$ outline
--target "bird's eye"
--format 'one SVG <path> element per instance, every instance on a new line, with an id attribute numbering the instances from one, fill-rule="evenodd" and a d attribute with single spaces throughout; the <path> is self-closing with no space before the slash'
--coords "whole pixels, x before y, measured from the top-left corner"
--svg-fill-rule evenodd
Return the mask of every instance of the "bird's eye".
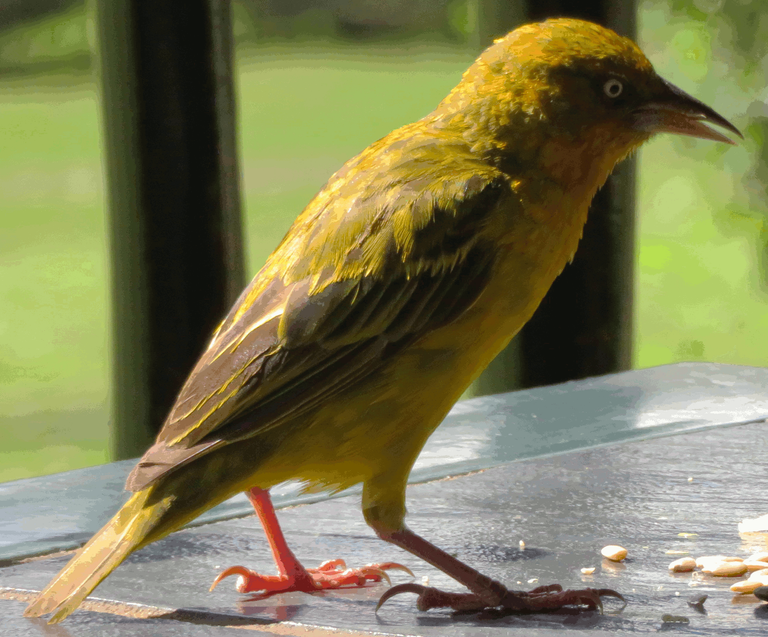
<path id="1" fill-rule="evenodd" d="M 608 97 L 613 98 L 620 96 L 623 91 L 623 86 L 622 82 L 614 78 L 612 78 L 605 82 L 603 88 L 604 92 Z"/>

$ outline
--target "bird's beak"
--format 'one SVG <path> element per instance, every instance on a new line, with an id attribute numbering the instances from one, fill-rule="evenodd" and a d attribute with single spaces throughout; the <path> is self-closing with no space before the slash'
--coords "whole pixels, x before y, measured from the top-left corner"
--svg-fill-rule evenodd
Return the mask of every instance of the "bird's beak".
<path id="1" fill-rule="evenodd" d="M 658 95 L 635 111 L 635 128 L 651 133 L 668 132 L 728 143 L 735 146 L 734 140 L 709 127 L 704 122 L 715 124 L 724 128 L 743 139 L 743 136 L 735 126 L 708 106 L 663 79 L 664 88 Z"/>

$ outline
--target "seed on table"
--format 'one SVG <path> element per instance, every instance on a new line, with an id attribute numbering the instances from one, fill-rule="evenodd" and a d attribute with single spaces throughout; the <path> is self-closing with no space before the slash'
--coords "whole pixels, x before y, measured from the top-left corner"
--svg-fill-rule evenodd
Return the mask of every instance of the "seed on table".
<path id="1" fill-rule="evenodd" d="M 749 579 L 768 579 L 768 568 L 762 569 L 750 573 Z"/>
<path id="2" fill-rule="evenodd" d="M 730 586 L 730 590 L 737 593 L 742 594 L 750 594 L 754 592 L 757 588 L 761 587 L 762 583 L 757 580 L 744 580 L 735 583 Z"/>
<path id="3" fill-rule="evenodd" d="M 696 566 L 703 569 L 707 566 L 711 564 L 716 564 L 722 562 L 742 562 L 743 558 L 727 556 L 723 555 L 710 555 L 708 556 L 703 556 L 696 558 Z"/>
<path id="4" fill-rule="evenodd" d="M 596 569 L 595 567 L 584 567 L 586 568 L 581 568 L 581 573 L 585 575 L 590 575 L 594 573 Z"/>
<path id="5" fill-rule="evenodd" d="M 741 562 L 721 562 L 713 567 L 711 570 L 703 569 L 705 572 L 717 577 L 738 577 L 745 574 L 747 571 L 747 567 Z"/>
<path id="6" fill-rule="evenodd" d="M 712 569 L 721 564 L 724 564 L 725 562 L 718 560 L 706 560 L 702 561 L 700 560 L 696 560 L 697 567 L 704 573 L 710 573 Z"/>
<path id="7" fill-rule="evenodd" d="M 612 561 L 616 562 L 620 562 L 626 558 L 627 554 L 627 549 L 617 545 L 608 545 L 601 550 L 601 554 L 606 558 Z"/>
<path id="8" fill-rule="evenodd" d="M 696 568 L 702 569 L 706 567 L 711 564 L 718 563 L 722 560 L 716 556 L 704 556 L 702 557 L 695 558 Z"/>
<path id="9" fill-rule="evenodd" d="M 669 564 L 669 570 L 673 572 L 686 572 L 693 571 L 696 566 L 696 562 L 693 558 L 687 557 L 685 558 L 681 558 L 674 561 Z"/>
<path id="10" fill-rule="evenodd" d="M 739 533 L 760 533 L 768 531 L 768 513 L 757 518 L 749 519 L 744 519 L 743 521 L 739 522 L 737 527 Z"/>
<path id="11" fill-rule="evenodd" d="M 768 561 L 768 551 L 760 551 L 753 554 L 747 558 L 747 560 L 754 561 Z"/>
<path id="12" fill-rule="evenodd" d="M 768 562 L 762 561 L 752 560 L 751 558 L 745 560 L 744 563 L 747 567 L 749 572 L 752 572 L 764 569 L 768 569 Z"/>

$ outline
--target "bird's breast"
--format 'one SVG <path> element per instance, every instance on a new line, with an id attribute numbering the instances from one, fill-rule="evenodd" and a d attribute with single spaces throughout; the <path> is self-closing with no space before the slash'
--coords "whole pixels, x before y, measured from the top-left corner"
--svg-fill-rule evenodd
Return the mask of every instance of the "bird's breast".
<path id="1" fill-rule="evenodd" d="M 589 201 L 586 197 L 571 197 L 561 191 L 550 201 L 539 203 L 524 202 L 522 209 L 515 214 L 505 230 L 505 236 L 500 240 L 492 273 L 486 288 L 472 307 L 453 323 L 422 338 L 417 346 L 427 351 L 444 349 L 445 343 L 453 343 L 462 368 L 467 371 L 467 386 L 506 345 L 531 317 L 555 279 L 572 258 L 578 246 L 586 219 Z"/>
<path id="2" fill-rule="evenodd" d="M 298 477 L 319 488 L 344 488 L 359 482 L 380 478 L 383 473 L 399 477 L 407 474 L 426 440 L 470 384 L 530 318 L 552 283 L 576 250 L 586 215 L 586 206 L 562 210 L 529 208 L 514 221 L 510 238 L 500 243 L 489 282 L 475 303 L 456 320 L 425 335 L 390 358 L 375 372 L 305 420 L 284 443 L 285 452 L 278 451 L 261 469 L 260 475 L 269 478 L 263 485 Z"/>

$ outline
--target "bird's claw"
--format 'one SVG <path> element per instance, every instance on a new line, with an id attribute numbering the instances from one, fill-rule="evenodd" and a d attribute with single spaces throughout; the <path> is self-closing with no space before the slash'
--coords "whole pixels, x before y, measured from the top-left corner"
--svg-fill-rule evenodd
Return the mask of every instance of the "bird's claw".
<path id="1" fill-rule="evenodd" d="M 455 611 L 462 612 L 469 612 L 482 610 L 494 606 L 473 593 L 452 593 L 414 583 L 406 583 L 392 587 L 385 592 L 380 599 L 375 610 L 376 613 L 386 601 L 397 595 L 404 593 L 414 593 L 418 595 L 416 606 L 419 611 L 425 611 L 435 608 L 450 608 Z"/>
<path id="2" fill-rule="evenodd" d="M 384 603 L 393 597 L 403 593 L 414 593 L 418 595 L 420 600 L 423 594 L 430 590 L 430 588 L 416 583 L 404 583 L 390 588 L 382 594 L 375 608 L 375 613 L 377 613 Z"/>
<path id="3" fill-rule="evenodd" d="M 382 569 L 377 568 L 373 566 L 364 567 L 359 569 L 366 580 L 374 581 L 378 582 L 379 581 L 386 580 L 387 584 L 391 587 L 391 579 L 387 573 Z"/>
<path id="4" fill-rule="evenodd" d="M 390 562 L 384 563 L 376 563 L 369 566 L 380 569 L 384 571 L 389 570 L 398 570 L 402 571 L 406 573 L 411 577 L 415 577 L 415 576 L 411 569 L 404 565 L 398 563 Z"/>
<path id="5" fill-rule="evenodd" d="M 602 598 L 603 596 L 616 598 L 616 599 L 620 600 L 623 604 L 620 610 L 626 607 L 628 603 L 625 597 L 616 591 L 609 589 L 588 589 L 594 591 L 598 598 Z M 602 613 L 602 607 L 601 610 Z"/>
<path id="6" fill-rule="evenodd" d="M 332 571 L 318 572 L 314 573 L 314 579 L 318 583 L 320 588 L 337 588 L 343 586 L 362 586 L 368 581 L 378 582 L 384 580 L 391 586 L 391 579 L 385 571 L 372 565 L 363 566 L 363 567 Z"/>
<path id="7" fill-rule="evenodd" d="M 228 568 L 221 572 L 214 580 L 208 591 L 212 592 L 218 585 L 221 581 L 230 576 L 236 575 L 240 576 L 235 589 L 242 593 L 247 591 L 241 589 L 243 586 L 243 581 L 253 575 L 253 572 L 241 565 L 236 565 Z"/>
<path id="8" fill-rule="evenodd" d="M 391 562 L 372 564 L 357 568 L 347 568 L 343 559 L 328 560 L 315 568 L 303 570 L 290 576 L 286 575 L 260 575 L 241 565 L 232 566 L 221 572 L 212 583 L 209 591 L 213 591 L 222 580 L 233 575 L 239 576 L 235 588 L 240 593 L 248 593 L 258 591 L 269 593 L 297 590 L 308 592 L 324 589 L 334 589 L 349 586 L 364 586 L 368 581 L 377 582 L 384 580 L 391 586 L 391 579 L 385 570 L 401 570 L 413 576 L 412 571 L 403 565 Z"/>
<path id="9" fill-rule="evenodd" d="M 602 615 L 603 607 L 601 597 L 605 596 L 617 598 L 626 604 L 625 598 L 619 593 L 610 589 L 596 589 L 564 590 L 557 584 L 542 586 L 527 592 L 515 591 L 507 591 L 498 604 L 490 603 L 479 595 L 472 593 L 452 593 L 414 583 L 408 583 L 395 586 L 387 590 L 381 597 L 376 607 L 376 613 L 390 598 L 403 593 L 413 593 L 418 595 L 417 604 L 418 611 L 425 611 L 435 608 L 448 608 L 460 612 L 476 612 L 497 607 L 508 612 L 544 612 L 557 610 L 566 606 L 584 606 L 591 610 L 598 610 Z"/>
<path id="10" fill-rule="evenodd" d="M 342 559 L 334 559 L 321 563 L 318 567 L 314 568 L 306 569 L 308 573 L 331 572 L 341 570 L 346 570 L 346 562 Z"/>
<path id="11" fill-rule="evenodd" d="M 353 579 L 356 575 L 360 580 L 359 584 L 361 585 L 368 581 L 372 581 L 376 582 L 384 580 L 391 586 L 391 579 L 386 571 L 389 570 L 400 570 L 414 577 L 413 572 L 407 567 L 401 564 L 392 562 L 376 563 L 357 568 L 347 569 L 344 560 L 340 559 L 327 561 L 314 569 L 307 569 L 310 574 L 319 575 L 321 580 L 323 574 L 331 574 L 335 577 L 351 583 Z"/>

